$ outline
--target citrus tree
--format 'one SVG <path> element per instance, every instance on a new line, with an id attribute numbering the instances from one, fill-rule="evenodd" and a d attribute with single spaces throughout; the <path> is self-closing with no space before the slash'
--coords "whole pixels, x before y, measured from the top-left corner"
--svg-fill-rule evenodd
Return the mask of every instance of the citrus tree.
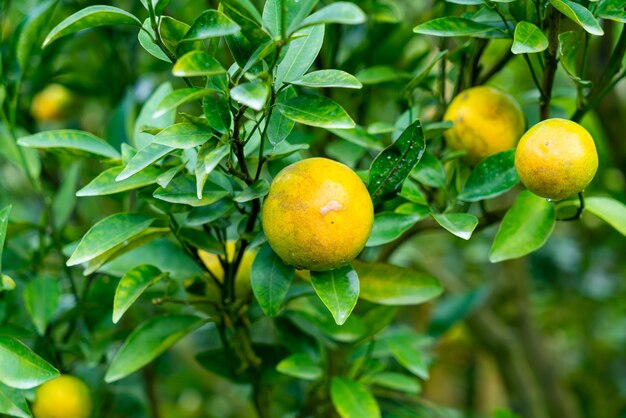
<path id="1" fill-rule="evenodd" d="M 609 101 L 625 74 L 626 13 L 620 1 L 451 0 L 420 4 L 399 1 L 231 0 L 200 2 L 149 0 L 103 4 L 46 0 L 3 5 L 0 133 L 4 188 L 0 194 L 0 245 L 6 240 L 0 286 L 0 413 L 18 417 L 185 416 L 454 417 L 459 413 L 422 390 L 439 358 L 442 343 L 463 320 L 495 360 L 509 400 L 499 409 L 477 411 L 497 417 L 615 417 L 620 403 L 601 405 L 605 415 L 585 409 L 563 382 L 532 321 L 527 260 L 555 235 L 599 226 L 580 217 L 588 211 L 626 236 L 623 180 L 609 162 L 612 149 L 618 165 L 625 153 L 609 123 L 584 117 Z M 463 279 L 463 263 L 446 270 L 450 255 L 478 259 L 480 283 Z M 456 248 L 452 253 L 428 260 L 427 240 L 432 230 Z M 201 409 L 204 393 L 219 394 L 233 402 L 210 402 L 208 411 Z M 505 294 L 516 315 L 491 302 Z M 592 181 L 597 171 L 614 182 Z"/>

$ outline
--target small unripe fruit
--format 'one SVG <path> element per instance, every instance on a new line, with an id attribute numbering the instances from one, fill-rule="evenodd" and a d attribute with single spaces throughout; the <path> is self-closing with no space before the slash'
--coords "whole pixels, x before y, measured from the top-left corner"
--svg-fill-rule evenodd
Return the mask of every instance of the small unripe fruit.
<path id="1" fill-rule="evenodd" d="M 31 113 L 36 120 L 44 122 L 45 121 L 55 121 L 62 120 L 65 115 L 72 100 L 72 93 L 65 87 L 58 84 L 50 84 L 34 96 L 31 106 Z"/>

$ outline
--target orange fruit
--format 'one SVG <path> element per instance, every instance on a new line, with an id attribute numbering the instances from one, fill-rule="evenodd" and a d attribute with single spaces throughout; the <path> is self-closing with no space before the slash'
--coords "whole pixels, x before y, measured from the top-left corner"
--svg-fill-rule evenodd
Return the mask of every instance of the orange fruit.
<path id="1" fill-rule="evenodd" d="M 35 395 L 35 400 L 32 406 L 32 411 L 35 418 L 87 418 L 91 416 L 92 408 L 92 403 L 90 393 L 86 384 L 81 380 L 73 376 L 67 375 L 62 375 L 54 379 L 45 383 L 37 388 Z"/>

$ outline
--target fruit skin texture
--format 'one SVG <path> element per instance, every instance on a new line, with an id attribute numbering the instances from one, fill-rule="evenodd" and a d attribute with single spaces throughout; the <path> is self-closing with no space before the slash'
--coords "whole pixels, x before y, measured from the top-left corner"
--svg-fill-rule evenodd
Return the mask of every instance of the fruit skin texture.
<path id="1" fill-rule="evenodd" d="M 90 393 L 86 384 L 81 380 L 73 376 L 67 375 L 63 375 L 45 383 L 37 388 L 35 396 L 35 401 L 32 407 L 32 411 L 35 418 L 87 418 L 91 416 L 92 408 L 92 403 Z"/>
<path id="2" fill-rule="evenodd" d="M 495 88 L 487 86 L 480 86 L 465 90 L 455 97 L 448 107 L 444 115 L 444 119 L 454 122 L 454 127 L 444 132 L 444 137 L 449 147 L 453 149 L 466 151 L 466 160 L 473 164 L 489 156 L 515 147 L 525 128 L 525 122 L 522 110 L 515 100 L 509 95 Z"/>
<path id="3" fill-rule="evenodd" d="M 561 200 L 576 194 L 581 191 L 591 182 L 598 168 L 598 157 L 594 141 L 589 132 L 577 123 L 562 119 L 549 119 L 539 123 L 528 130 L 521 139 L 516 151 L 515 160 L 515 165 L 521 181 L 529 190 L 540 196 L 554 200 Z"/>
<path id="4" fill-rule="evenodd" d="M 347 264 L 359 254 L 369 237 L 373 223 L 373 206 L 369 193 L 360 178 L 348 167 L 335 161 L 323 158 L 310 158 L 292 164 L 282 170 L 274 179 L 262 208 L 262 222 L 265 235 L 271 247 L 284 262 L 297 268 L 318 271 L 327 271 Z"/>
<path id="5" fill-rule="evenodd" d="M 31 106 L 31 113 L 36 120 L 41 121 L 57 121 L 62 120 L 72 100 L 72 93 L 64 86 L 57 84 L 50 84 L 34 96 Z"/>

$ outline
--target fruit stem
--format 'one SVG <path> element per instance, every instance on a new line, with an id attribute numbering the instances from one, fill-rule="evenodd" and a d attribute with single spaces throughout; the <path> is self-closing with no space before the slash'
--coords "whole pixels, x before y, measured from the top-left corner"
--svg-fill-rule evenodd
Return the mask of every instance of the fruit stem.
<path id="1" fill-rule="evenodd" d="M 546 54 L 544 74 L 542 92 L 543 90 L 543 95 L 540 101 L 540 119 L 544 120 L 550 117 L 550 108 L 552 92 L 558 63 L 558 47 L 559 43 L 558 36 L 561 14 L 553 6 L 550 10 L 548 18 L 549 30 L 549 45 Z"/>

